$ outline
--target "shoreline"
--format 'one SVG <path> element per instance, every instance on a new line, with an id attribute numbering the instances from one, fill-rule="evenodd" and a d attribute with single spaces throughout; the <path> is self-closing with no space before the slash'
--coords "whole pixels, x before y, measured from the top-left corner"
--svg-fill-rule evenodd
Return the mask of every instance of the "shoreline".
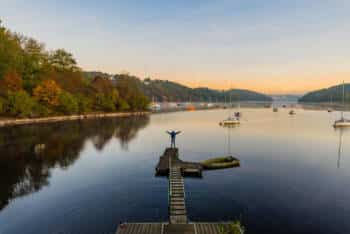
<path id="1" fill-rule="evenodd" d="M 109 118 L 116 117 L 122 117 L 141 116 L 154 114 L 169 113 L 176 112 L 189 111 L 184 108 L 173 108 L 175 109 L 169 108 L 171 109 L 167 109 L 159 111 L 148 111 L 128 112 L 124 112 L 102 113 L 94 113 L 78 115 L 74 115 L 52 116 L 48 117 L 30 118 L 6 118 L 0 119 L 0 127 L 26 125 L 48 123 L 60 122 L 69 121 L 79 120 L 92 119 Z M 198 108 L 191 111 L 208 110 L 217 109 L 219 108 Z"/>
<path id="2" fill-rule="evenodd" d="M 148 115 L 152 113 L 148 111 L 140 111 L 138 112 L 125 112 L 103 113 L 94 113 L 78 115 L 74 115 L 54 116 L 49 117 L 31 118 L 27 118 L 19 119 L 21 118 L 5 119 L 0 119 L 0 127 L 10 126 L 27 125 L 33 124 L 48 123 L 58 122 L 69 121 L 77 120 L 92 119 L 119 117 L 139 116 Z"/>

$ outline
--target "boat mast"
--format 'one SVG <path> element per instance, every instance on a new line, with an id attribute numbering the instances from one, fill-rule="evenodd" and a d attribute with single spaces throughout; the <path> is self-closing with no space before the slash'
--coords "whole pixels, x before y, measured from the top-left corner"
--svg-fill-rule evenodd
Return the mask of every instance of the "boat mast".
<path id="1" fill-rule="evenodd" d="M 343 79 L 343 108 L 341 114 L 341 119 L 344 119 L 344 115 L 345 105 L 345 82 Z"/>
<path id="2" fill-rule="evenodd" d="M 230 103 L 229 110 L 229 117 L 231 117 L 232 111 L 232 95 L 231 90 L 230 88 L 229 95 L 230 95 L 229 98 Z"/>

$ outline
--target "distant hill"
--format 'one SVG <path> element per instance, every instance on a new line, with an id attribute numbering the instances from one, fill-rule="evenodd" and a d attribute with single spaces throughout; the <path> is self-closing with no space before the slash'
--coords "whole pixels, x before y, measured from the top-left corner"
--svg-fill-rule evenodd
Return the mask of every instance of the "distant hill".
<path id="1" fill-rule="evenodd" d="M 299 102 L 332 102 L 330 101 L 337 102 L 342 102 L 343 93 L 343 85 L 341 84 L 339 85 L 330 87 L 330 88 L 313 91 L 308 93 L 299 99 Z M 350 84 L 345 84 L 345 98 L 348 103 L 350 100 Z"/>
<path id="2" fill-rule="evenodd" d="M 242 89 L 233 89 L 229 91 L 223 91 L 206 88 L 191 88 L 178 83 L 166 80 L 149 79 L 149 78 L 142 80 L 134 76 L 123 74 L 116 74 L 114 75 L 106 73 L 93 71 L 95 72 L 84 72 L 85 77 L 90 80 L 97 76 L 111 79 L 115 85 L 121 77 L 127 76 L 134 79 L 137 86 L 141 89 L 143 93 L 151 99 L 153 99 L 156 101 L 168 101 L 185 102 L 192 101 L 196 102 L 199 101 L 208 102 L 213 101 L 211 102 L 217 101 L 221 102 L 228 101 L 231 94 L 232 101 L 237 101 L 238 99 L 242 101 L 272 101 L 272 98 L 266 95 L 260 93 Z"/>
<path id="3" fill-rule="evenodd" d="M 227 91 L 222 91 L 206 88 L 190 88 L 186 86 L 173 82 L 165 80 L 153 80 L 147 79 L 143 81 L 143 88 L 144 92 L 148 97 L 153 98 L 158 101 L 177 101 L 181 102 L 192 101 L 214 102 L 217 101 L 222 102 L 226 100 L 229 101 L 230 94 L 233 101 L 241 100 L 242 101 L 272 101 L 272 98 L 266 95 L 259 93 L 247 90 L 239 89 L 234 89 Z"/>

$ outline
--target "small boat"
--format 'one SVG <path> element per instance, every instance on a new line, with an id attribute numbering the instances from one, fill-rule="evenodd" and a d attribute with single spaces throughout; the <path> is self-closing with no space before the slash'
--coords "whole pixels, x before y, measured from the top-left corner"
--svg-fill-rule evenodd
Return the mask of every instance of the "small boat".
<path id="1" fill-rule="evenodd" d="M 236 117 L 230 117 L 220 122 L 220 125 L 224 126 L 231 125 L 239 125 L 240 123 L 240 119 Z"/>
<path id="2" fill-rule="evenodd" d="M 240 166 L 240 162 L 238 159 L 231 156 L 227 156 L 225 157 L 220 157 L 206 160 L 201 162 L 201 166 L 202 165 L 204 169 L 208 170 L 223 169 L 227 168 L 238 167 Z"/>
<path id="3" fill-rule="evenodd" d="M 240 123 L 241 112 L 235 112 L 233 116 L 231 114 L 232 102 L 231 93 L 230 96 L 230 102 L 229 113 L 229 117 L 227 119 L 223 120 L 219 123 L 222 126 L 232 126 L 239 125 Z M 240 107 L 240 102 L 239 104 L 239 109 Z"/>
<path id="4" fill-rule="evenodd" d="M 350 127 L 350 120 L 344 118 L 345 102 L 345 84 L 343 80 L 343 108 L 341 112 L 341 119 L 336 121 L 335 122 L 333 126 L 336 128 L 341 127 Z"/>
<path id="5" fill-rule="evenodd" d="M 284 105 L 282 105 L 283 108 L 287 108 L 286 107 L 285 103 Z"/>
<path id="6" fill-rule="evenodd" d="M 291 110 L 289 113 L 289 115 L 295 115 L 296 114 L 294 110 Z"/>

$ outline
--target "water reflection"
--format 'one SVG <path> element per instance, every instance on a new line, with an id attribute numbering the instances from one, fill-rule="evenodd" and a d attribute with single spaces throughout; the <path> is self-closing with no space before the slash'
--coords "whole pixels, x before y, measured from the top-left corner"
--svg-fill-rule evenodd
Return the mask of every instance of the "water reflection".
<path id="1" fill-rule="evenodd" d="M 0 169 L 1 173 L 0 182 L 0 210 L 4 208 L 12 199 L 38 191 L 44 186 L 49 185 L 50 171 L 54 167 L 66 168 L 73 164 L 78 158 L 87 140 L 91 140 L 96 149 L 102 150 L 108 142 L 113 138 L 119 139 L 122 149 L 127 150 L 129 142 L 136 137 L 138 131 L 148 125 L 150 117 L 145 116 L 140 117 L 76 121 L 60 123 L 0 128 Z"/>
<path id="2" fill-rule="evenodd" d="M 343 140 L 344 132 L 345 132 L 349 129 L 339 128 L 335 130 L 339 132 L 338 150 L 337 169 L 338 168 L 339 170 L 341 163 L 341 158 L 343 150 Z"/>

